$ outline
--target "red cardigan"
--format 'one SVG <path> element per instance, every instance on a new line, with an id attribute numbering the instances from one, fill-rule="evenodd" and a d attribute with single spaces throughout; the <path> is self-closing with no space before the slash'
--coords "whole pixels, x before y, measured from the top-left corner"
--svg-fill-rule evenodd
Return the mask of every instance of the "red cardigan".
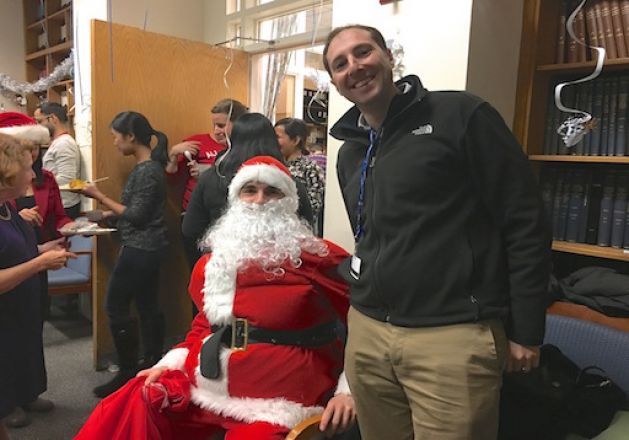
<path id="1" fill-rule="evenodd" d="M 52 173 L 46 170 L 42 170 L 43 174 L 43 182 L 41 186 L 32 185 L 35 199 L 35 205 L 39 208 L 39 212 L 43 219 L 43 223 L 40 229 L 41 233 L 42 243 L 59 237 L 58 230 L 66 224 L 72 222 L 71 218 L 67 216 L 63 207 L 59 187 Z M 10 203 L 16 208 L 15 200 Z"/>

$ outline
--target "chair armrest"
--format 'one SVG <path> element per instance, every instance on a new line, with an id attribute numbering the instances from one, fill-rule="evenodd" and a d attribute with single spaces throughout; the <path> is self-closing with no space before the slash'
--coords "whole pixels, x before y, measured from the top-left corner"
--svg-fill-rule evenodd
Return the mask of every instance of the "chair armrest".
<path id="1" fill-rule="evenodd" d="M 323 433 L 319 430 L 319 426 L 322 416 L 320 413 L 307 419 L 303 421 L 297 425 L 290 431 L 286 437 L 286 440 L 314 440 L 320 438 L 324 438 Z"/>

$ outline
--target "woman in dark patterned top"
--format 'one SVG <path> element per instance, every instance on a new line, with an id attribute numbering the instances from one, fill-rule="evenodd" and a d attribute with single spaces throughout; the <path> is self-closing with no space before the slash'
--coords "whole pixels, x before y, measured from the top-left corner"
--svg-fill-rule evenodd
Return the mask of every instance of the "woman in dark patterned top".
<path id="1" fill-rule="evenodd" d="M 163 248 L 167 245 L 166 228 L 164 217 L 166 190 L 164 169 L 167 159 L 167 136 L 153 129 L 146 117 L 139 113 L 130 111 L 118 114 L 111 123 L 114 145 L 124 156 L 134 156 L 137 163 L 125 183 L 120 203 L 103 194 L 95 185 L 90 185 L 79 192 L 97 200 L 110 210 L 104 212 L 103 218 L 116 217 L 122 248 L 110 278 L 106 298 L 106 309 L 115 346 L 118 355 L 120 370 L 112 380 L 94 389 L 95 396 L 104 397 L 116 391 L 138 372 L 138 332 L 136 323 L 130 315 L 130 303 L 134 301 L 140 318 L 141 330 L 145 352 L 144 363 L 151 366 L 160 359 L 163 351 L 164 319 L 159 309 L 158 298 L 159 267 Z M 155 148 L 151 150 L 151 140 L 154 135 L 158 139 Z"/>
<path id="2" fill-rule="evenodd" d="M 323 171 L 320 166 L 306 157 L 309 153 L 305 144 L 308 133 L 308 128 L 303 120 L 294 118 L 285 118 L 276 122 L 275 126 L 275 130 L 281 150 L 283 156 L 290 171 L 294 177 L 304 182 L 315 219 L 323 206 L 323 201 L 325 185 L 325 176 Z"/>

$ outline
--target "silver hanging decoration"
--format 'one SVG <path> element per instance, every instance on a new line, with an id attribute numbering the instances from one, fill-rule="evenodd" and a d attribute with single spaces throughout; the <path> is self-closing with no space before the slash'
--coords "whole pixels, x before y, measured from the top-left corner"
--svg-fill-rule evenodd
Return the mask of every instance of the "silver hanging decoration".
<path id="1" fill-rule="evenodd" d="M 64 79 L 72 77 L 73 73 L 73 51 L 69 56 L 58 65 L 54 69 L 52 73 L 46 77 L 31 83 L 16 80 L 4 73 L 0 73 L 0 92 L 7 97 L 18 95 L 22 97 L 27 94 L 44 92 L 45 91 Z"/>
<path id="2" fill-rule="evenodd" d="M 576 16 L 585 4 L 586 0 L 582 0 L 569 17 L 566 24 L 566 29 L 571 38 L 579 44 L 597 51 L 597 63 L 593 73 L 583 78 L 558 84 L 555 88 L 554 98 L 557 108 L 562 111 L 573 114 L 558 127 L 557 132 L 561 137 L 567 147 L 572 147 L 582 140 L 585 135 L 591 130 L 593 123 L 592 115 L 581 110 L 564 106 L 561 100 L 561 91 L 566 86 L 573 85 L 591 80 L 599 76 L 602 70 L 606 53 L 604 47 L 599 47 L 591 46 L 580 40 L 574 32 L 574 21 Z"/>

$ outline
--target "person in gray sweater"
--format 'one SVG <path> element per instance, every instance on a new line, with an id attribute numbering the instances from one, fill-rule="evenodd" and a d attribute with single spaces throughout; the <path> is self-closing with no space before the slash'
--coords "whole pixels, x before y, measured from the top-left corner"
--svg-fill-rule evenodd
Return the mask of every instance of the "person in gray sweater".
<path id="1" fill-rule="evenodd" d="M 153 365 L 163 355 L 164 319 L 159 309 L 158 298 L 159 269 L 163 248 L 167 245 L 166 228 L 164 217 L 166 190 L 164 169 L 167 159 L 167 135 L 153 129 L 146 117 L 139 113 L 129 111 L 118 114 L 111 123 L 111 129 L 114 139 L 114 145 L 124 156 L 134 156 L 137 163 L 127 179 L 119 202 L 107 196 L 95 185 L 90 185 L 79 191 L 84 195 L 95 199 L 109 210 L 103 212 L 103 219 L 116 218 L 122 248 L 110 279 L 106 296 L 106 309 L 115 346 L 118 355 L 120 370 L 112 380 L 94 389 L 94 395 L 104 397 L 116 391 L 138 372 L 138 333 L 137 324 L 130 314 L 130 305 L 134 300 L 140 319 L 140 326 L 145 349 L 143 365 Z M 154 135 L 157 139 L 156 147 L 151 150 L 151 140 Z"/>

